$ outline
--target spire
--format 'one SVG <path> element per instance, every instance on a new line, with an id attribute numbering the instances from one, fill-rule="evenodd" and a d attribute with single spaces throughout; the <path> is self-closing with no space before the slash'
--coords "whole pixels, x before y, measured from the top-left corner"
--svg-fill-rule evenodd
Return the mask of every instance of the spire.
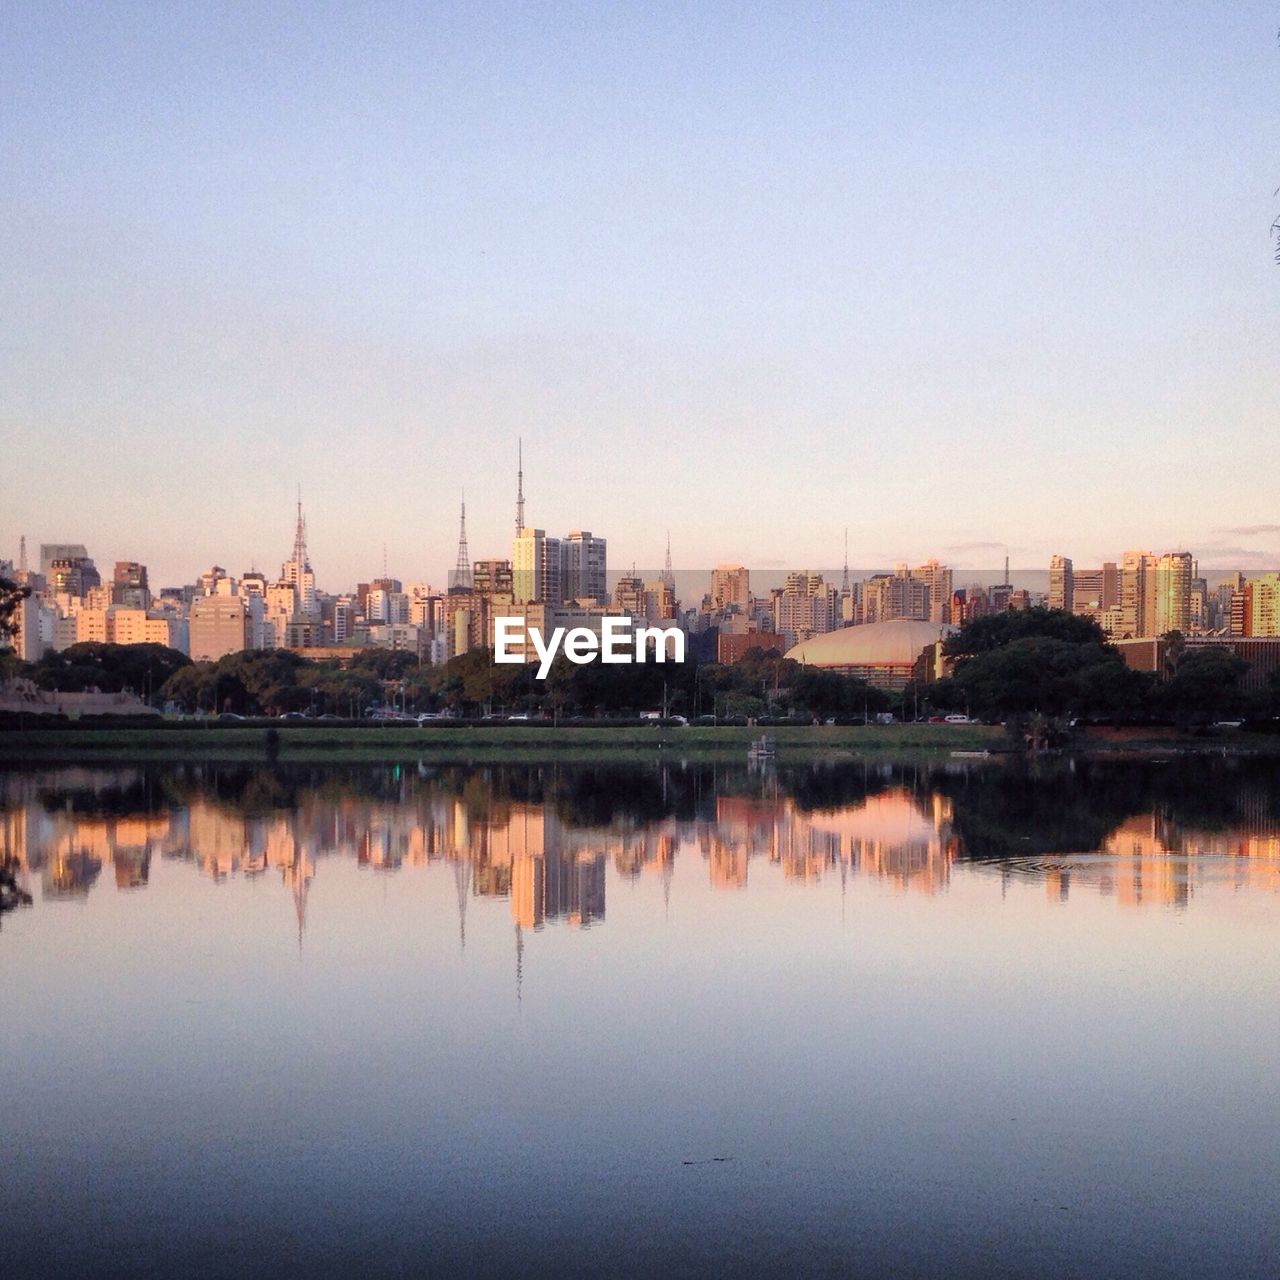
<path id="1" fill-rule="evenodd" d="M 848 595 L 850 591 L 850 578 L 848 558 L 848 531 L 846 526 L 844 533 L 844 559 L 842 583 L 842 594 Z"/>
<path id="2" fill-rule="evenodd" d="M 518 441 L 518 476 L 516 514 L 516 534 L 518 538 L 525 528 L 523 482 L 522 451 L 522 436 Z"/>
<path id="3" fill-rule="evenodd" d="M 465 953 L 465 931 L 467 900 L 470 888 L 471 872 L 471 862 L 469 857 L 458 857 L 454 862 L 454 875 L 458 906 L 460 943 L 460 953 Z"/>
<path id="4" fill-rule="evenodd" d="M 460 528 L 458 544 L 456 567 L 451 577 L 450 586 L 471 590 L 473 586 L 472 570 L 470 561 L 466 530 L 465 490 L 463 492 L 461 506 Z"/>
<path id="5" fill-rule="evenodd" d="M 668 529 L 667 534 L 666 552 L 664 568 L 662 578 L 667 587 L 674 591 L 674 577 L 671 548 L 670 532 Z"/>
<path id="6" fill-rule="evenodd" d="M 304 568 L 310 568 L 307 559 L 306 534 L 306 524 L 302 509 L 300 484 L 298 488 L 296 510 L 295 539 L 292 559 L 299 572 Z"/>

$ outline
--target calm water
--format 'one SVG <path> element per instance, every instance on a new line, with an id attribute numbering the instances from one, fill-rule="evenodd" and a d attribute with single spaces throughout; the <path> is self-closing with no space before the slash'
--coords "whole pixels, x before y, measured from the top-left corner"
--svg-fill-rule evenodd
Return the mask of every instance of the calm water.
<path id="1" fill-rule="evenodd" d="M 1040 773 L 960 760 L 939 767 L 709 768 L 154 768 L 0 773 L 0 850 L 16 856 L 35 903 L 0 920 L 3 1270 L 10 1275 L 523 1275 L 1276 1276 L 1280 1269 L 1280 786 L 1273 766 L 1226 761 L 1047 765 Z"/>

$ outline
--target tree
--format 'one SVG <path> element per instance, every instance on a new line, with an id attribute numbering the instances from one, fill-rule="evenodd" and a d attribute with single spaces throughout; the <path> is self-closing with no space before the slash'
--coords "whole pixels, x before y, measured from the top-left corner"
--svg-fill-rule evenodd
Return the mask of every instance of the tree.
<path id="1" fill-rule="evenodd" d="M 1133 714 L 1140 705 L 1140 678 L 1136 683 L 1117 651 L 1100 643 L 1076 643 L 1044 635 L 1029 635 L 965 659 L 957 665 L 952 682 L 979 716 L 1039 712 L 1052 716 Z"/>
<path id="2" fill-rule="evenodd" d="M 22 586 L 4 577 L 0 577 L 0 653 L 9 647 L 9 640 L 16 634 L 17 628 L 13 618 L 21 602 L 30 595 L 30 587 Z"/>
<path id="3" fill-rule="evenodd" d="M 1243 710 L 1246 699 L 1241 687 L 1241 680 L 1249 665 L 1226 646 L 1204 645 L 1185 651 L 1173 674 L 1159 690 L 1157 704 L 1182 727 L 1205 724 L 1217 719 L 1233 717 Z"/>
<path id="4" fill-rule="evenodd" d="M 149 700 L 180 669 L 191 664 L 186 654 L 159 644 L 120 645 L 96 642 L 80 642 L 60 651 L 49 651 L 34 665 L 33 676 L 39 687 L 66 692 L 97 688 L 107 692 L 129 690 Z"/>
<path id="5" fill-rule="evenodd" d="M 1056 640 L 1071 644 L 1105 644 L 1105 636 L 1098 624 L 1092 619 L 1063 610 L 1035 607 L 1022 610 L 1011 610 L 970 619 L 943 641 L 943 655 L 956 659 L 973 656 L 1000 648 L 1019 640 L 1036 637 Z"/>

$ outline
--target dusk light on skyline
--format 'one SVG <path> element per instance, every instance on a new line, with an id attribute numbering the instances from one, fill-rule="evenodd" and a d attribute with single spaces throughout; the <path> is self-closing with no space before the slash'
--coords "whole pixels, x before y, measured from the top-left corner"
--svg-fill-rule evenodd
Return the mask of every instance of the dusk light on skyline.
<path id="1" fill-rule="evenodd" d="M 281 518 L 300 482 L 313 517 L 313 557 L 333 584 L 367 578 L 388 551 L 402 575 L 441 581 L 453 558 L 460 490 L 467 489 L 473 548 L 505 546 L 516 438 L 523 434 L 540 524 L 607 527 L 617 562 L 657 565 L 669 524 L 682 567 L 735 559 L 760 568 L 833 563 L 846 525 L 855 563 L 871 566 L 941 554 L 959 567 L 1037 566 L 1062 547 L 1098 561 L 1124 545 L 1188 547 L 1209 567 L 1268 568 L 1280 563 L 1280 527 L 1267 486 L 1280 398 L 1273 372 L 1280 279 L 1266 244 L 1277 174 L 1265 109 L 1280 73 L 1271 5 L 978 5 L 959 8 L 711 6 L 650 12 L 557 6 L 200 9 L 165 6 L 11 6 L 0 61 L 8 90 L 0 283 L 15 323 L 0 353 L 0 423 L 9 456 L 40 481 L 5 497 L 0 555 L 13 556 L 17 540 L 78 540 L 150 563 L 157 580 L 187 581 L 215 559 L 240 569 L 280 558 Z"/>
<path id="2" fill-rule="evenodd" d="M 815 0 L 811 3 L 451 0 L 0 0 L 0 299 L 0 973 L 0 1214 L 5 1272 L 23 1280 L 525 1280 L 1275 1280 L 1280 1274 L 1280 965 L 1280 199 L 1279 0 Z"/>

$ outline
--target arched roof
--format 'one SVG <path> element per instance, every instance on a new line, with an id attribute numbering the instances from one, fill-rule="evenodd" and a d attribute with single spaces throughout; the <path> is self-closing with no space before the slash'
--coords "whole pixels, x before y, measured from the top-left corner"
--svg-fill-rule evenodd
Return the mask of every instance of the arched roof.
<path id="1" fill-rule="evenodd" d="M 785 656 L 806 665 L 820 667 L 883 666 L 914 663 L 923 649 L 956 630 L 952 625 L 905 619 L 851 626 L 816 636 L 795 646 Z"/>

